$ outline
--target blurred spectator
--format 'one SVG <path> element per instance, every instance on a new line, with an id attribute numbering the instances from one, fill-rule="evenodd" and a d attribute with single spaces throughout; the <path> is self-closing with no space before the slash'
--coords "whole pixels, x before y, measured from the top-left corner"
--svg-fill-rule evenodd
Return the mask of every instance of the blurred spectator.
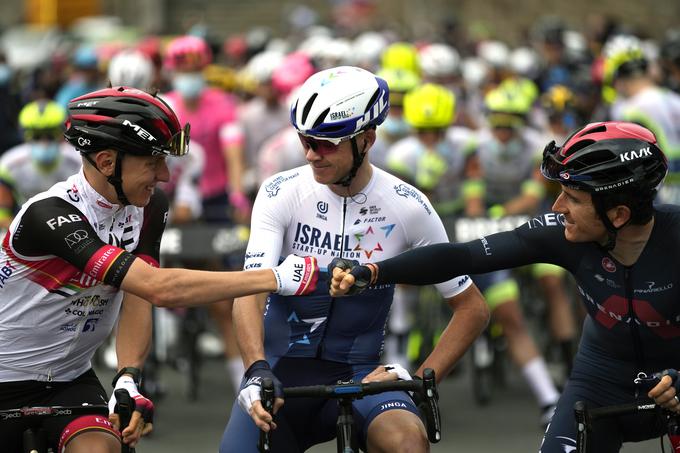
<path id="1" fill-rule="evenodd" d="M 4 55 L 0 52 L 0 155 L 13 146 L 21 142 L 21 138 L 19 132 L 17 122 L 17 116 L 19 109 L 19 99 L 15 89 L 13 77 L 13 70 L 9 65 Z"/>
<path id="2" fill-rule="evenodd" d="M 82 164 L 80 154 L 63 139 L 63 127 L 66 116 L 65 110 L 57 103 L 45 99 L 27 104 L 20 112 L 19 121 L 24 131 L 25 143 L 8 150 L 0 159 L 0 227 L 7 228 L 23 203 L 31 197 L 50 188 L 54 184 L 78 172 Z"/>
<path id="3" fill-rule="evenodd" d="M 96 90 L 102 87 L 100 73 L 98 67 L 98 57 L 94 47 L 89 45 L 81 45 L 75 51 L 71 58 L 71 73 L 66 81 L 56 95 L 55 99 L 62 107 L 66 108 L 70 100 L 82 95 Z"/>

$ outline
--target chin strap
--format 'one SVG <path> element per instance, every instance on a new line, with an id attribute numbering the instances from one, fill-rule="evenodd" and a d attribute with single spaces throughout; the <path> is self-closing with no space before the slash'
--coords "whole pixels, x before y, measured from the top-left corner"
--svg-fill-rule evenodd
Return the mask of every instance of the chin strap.
<path id="1" fill-rule="evenodd" d="M 604 205 L 603 199 L 599 197 L 592 197 L 593 202 L 596 212 L 599 216 L 605 227 L 607 231 L 608 238 L 606 243 L 602 247 L 607 251 L 614 250 L 616 243 L 616 239 L 618 231 L 625 226 L 628 222 L 624 223 L 624 224 L 617 228 L 614 226 L 607 215 L 607 212 Z"/>
<path id="2" fill-rule="evenodd" d="M 351 140 L 352 149 L 353 153 L 353 165 L 348 174 L 343 177 L 334 183 L 332 184 L 339 185 L 345 187 L 349 187 L 359 168 L 363 162 L 365 157 L 366 153 L 367 142 L 364 142 L 364 148 L 360 154 L 355 136 Z"/>
<path id="3" fill-rule="evenodd" d="M 131 205 L 125 194 L 122 187 L 122 163 L 123 153 L 117 151 L 114 172 L 111 176 L 106 177 L 108 182 L 114 187 L 119 201 L 121 205 L 126 206 Z M 83 154 L 88 161 L 93 165 L 95 169 L 101 173 L 93 159 L 90 157 L 90 153 Z"/>

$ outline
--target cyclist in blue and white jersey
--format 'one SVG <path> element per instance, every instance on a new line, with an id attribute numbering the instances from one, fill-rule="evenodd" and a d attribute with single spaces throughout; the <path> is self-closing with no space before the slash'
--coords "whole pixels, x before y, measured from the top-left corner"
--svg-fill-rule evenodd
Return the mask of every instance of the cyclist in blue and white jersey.
<path id="1" fill-rule="evenodd" d="M 290 257 L 278 269 L 231 273 L 158 268 L 160 242 L 168 214 L 168 200 L 161 191 L 154 191 L 156 184 L 169 178 L 166 156 L 183 156 L 188 150 L 188 125 L 182 127 L 174 112 L 161 99 L 136 89 L 120 87 L 95 91 L 69 102 L 66 138 L 82 155 L 81 171 L 28 200 L 13 220 L 1 243 L 0 257 L 0 410 L 31 406 L 99 404 L 108 398 L 91 365 L 91 358 L 118 320 L 117 350 L 119 371 L 113 381 L 114 388 L 126 388 L 137 404 L 129 426 L 122 432 L 123 442 L 133 445 L 152 429 L 153 403 L 138 392 L 139 374 L 151 340 L 151 304 L 165 306 L 187 306 L 272 290 L 288 295 L 314 290 L 316 264 L 314 258 Z M 51 449 L 68 453 L 78 451 L 120 453 L 120 433 L 105 417 L 90 415 L 57 417 L 43 424 Z M 3 452 L 20 453 L 24 422 L 11 420 L 0 423 Z M 116 425 L 118 419 L 113 413 L 110 420 Z M 108 402 L 113 412 L 115 397 Z"/>
<path id="2" fill-rule="evenodd" d="M 376 127 L 384 121 L 388 108 L 388 88 L 385 80 L 357 67 L 336 67 L 314 74 L 303 84 L 291 109 L 291 118 L 309 165 L 274 175 L 262 184 L 254 206 L 250 241 L 246 252 L 245 269 L 251 271 L 277 264 L 287 253 L 313 254 L 323 268 L 337 257 L 359 260 L 378 260 L 411 248 L 448 240 L 443 225 L 427 198 L 420 191 L 370 164 L 367 154 L 376 139 Z M 269 296 L 263 313 L 256 301 L 264 302 L 266 294 L 236 300 L 234 320 L 247 372 L 221 443 L 220 452 L 256 452 L 259 430 L 273 428 L 272 441 L 276 452 L 300 452 L 335 437 L 338 410 L 335 401 L 316 399 L 287 400 L 282 408 L 282 386 L 329 384 L 342 380 L 383 378 L 385 373 L 411 379 L 404 368 L 380 365 L 384 331 L 392 300 L 393 285 L 384 285 L 355 298 L 332 299 L 324 289 L 304 298 Z M 410 397 L 404 392 L 389 392 L 353 402 L 359 443 L 370 451 L 427 451 L 429 447 L 424 426 Z M 438 346 L 421 367 L 433 367 L 439 379 L 444 378 L 487 323 L 488 313 L 482 298 L 467 276 L 459 276 L 437 286 L 455 313 Z M 276 399 L 274 420 L 260 405 L 260 383 L 265 376 L 274 379 Z M 319 286 L 323 288 L 329 275 L 321 273 Z"/>

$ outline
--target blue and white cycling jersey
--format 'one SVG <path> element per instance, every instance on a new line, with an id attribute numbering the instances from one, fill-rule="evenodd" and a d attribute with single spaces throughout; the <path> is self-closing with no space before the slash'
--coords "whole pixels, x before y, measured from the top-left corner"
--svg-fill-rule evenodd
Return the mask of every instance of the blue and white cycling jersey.
<path id="1" fill-rule="evenodd" d="M 370 181 L 362 192 L 350 198 L 337 195 L 326 186 L 316 182 L 308 165 L 274 175 L 261 185 L 253 210 L 251 233 L 244 264 L 246 270 L 272 267 L 290 253 L 316 256 L 323 271 L 332 259 L 339 256 L 364 262 L 380 261 L 412 248 L 448 241 L 443 225 L 426 196 L 410 185 L 375 167 Z M 317 289 L 311 296 L 299 297 L 270 295 L 265 312 L 265 351 L 269 360 L 284 357 L 305 357 L 357 364 L 378 362 L 382 350 L 385 326 L 392 300 L 393 285 L 373 287 L 358 296 L 333 299 L 328 295 L 327 272 L 322 273 Z M 457 295 L 468 288 L 472 281 L 466 276 L 460 276 L 436 286 L 444 298 Z"/>

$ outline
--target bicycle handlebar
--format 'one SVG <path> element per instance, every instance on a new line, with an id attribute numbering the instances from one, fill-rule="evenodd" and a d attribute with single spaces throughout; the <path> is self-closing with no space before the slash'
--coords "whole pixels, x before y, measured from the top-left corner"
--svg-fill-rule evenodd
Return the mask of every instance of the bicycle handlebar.
<path id="1" fill-rule="evenodd" d="M 59 416 L 76 415 L 88 415 L 92 414 L 109 416 L 108 405 L 95 405 L 86 403 L 78 406 L 47 406 L 25 407 L 14 409 L 0 410 L 0 421 L 15 419 L 19 419 L 27 417 L 41 417 L 46 418 Z"/>
<path id="2" fill-rule="evenodd" d="M 441 420 L 438 403 L 438 398 L 434 370 L 428 368 L 423 371 L 423 379 L 416 379 L 408 381 L 388 381 L 361 383 L 347 382 L 340 382 L 334 385 L 317 385 L 283 388 L 285 398 L 301 398 L 305 397 L 343 399 L 357 399 L 364 396 L 377 394 L 390 391 L 402 391 L 413 392 L 414 399 L 420 400 L 416 404 L 424 413 L 429 442 L 434 443 L 441 441 Z M 268 378 L 264 378 L 262 385 L 261 403 L 266 410 L 271 413 L 274 397 L 273 382 Z M 260 452 L 267 452 L 271 450 L 270 435 L 261 430 L 258 446 Z"/>
<path id="3" fill-rule="evenodd" d="M 132 415 L 136 407 L 136 403 L 127 390 L 123 388 L 120 388 L 113 391 L 116 398 L 116 404 L 114 410 L 120 416 L 120 430 L 122 436 L 123 428 L 129 425 Z M 122 442 L 121 447 L 121 453 L 135 453 L 136 449 Z"/>

